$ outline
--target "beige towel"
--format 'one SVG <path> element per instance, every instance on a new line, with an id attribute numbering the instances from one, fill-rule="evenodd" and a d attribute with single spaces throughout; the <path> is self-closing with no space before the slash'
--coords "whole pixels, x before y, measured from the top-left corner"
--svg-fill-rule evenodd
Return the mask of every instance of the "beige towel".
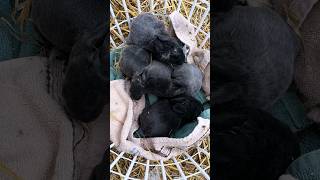
<path id="1" fill-rule="evenodd" d="M 302 43 L 302 48 L 296 60 L 295 67 L 295 74 L 294 80 L 296 85 L 302 96 L 303 103 L 308 111 L 308 117 L 314 121 L 320 123 L 320 70 L 320 20 L 320 4 L 319 0 L 246 0 L 249 1 L 263 1 L 272 3 L 272 8 L 284 18 L 287 22 L 295 31 L 300 38 Z"/>
<path id="2" fill-rule="evenodd" d="M 202 89 L 203 89 L 207 97 L 207 99 L 210 99 L 210 51 L 208 50 L 199 49 L 197 46 L 197 41 L 195 37 L 194 36 L 195 30 L 193 25 L 182 15 L 179 12 L 175 11 L 169 15 L 169 18 L 171 22 L 170 25 L 173 26 L 168 29 L 174 29 L 174 34 L 176 35 L 178 39 L 188 46 L 189 50 L 188 54 L 187 55 L 187 61 L 188 63 L 197 65 L 198 68 L 202 71 L 203 75 Z"/>
<path id="3" fill-rule="evenodd" d="M 18 176 L 25 180 L 87 180 L 95 166 L 100 162 L 108 142 L 106 138 L 109 132 L 107 126 L 108 121 L 106 121 L 108 108 L 107 105 L 99 118 L 93 122 L 85 125 L 77 121 L 72 122 L 66 115 L 63 108 L 54 97 L 58 94 L 63 80 L 63 67 L 64 61 L 49 62 L 45 57 L 33 56 L 35 57 L 26 57 L 0 62 L 0 166 L 3 165 L 10 169 Z M 8 180 L 12 179 L 0 171 L 0 180 Z M 48 79 L 47 68 L 50 63 L 50 75 Z M 46 91 L 49 86 L 51 90 L 50 94 Z"/>
<path id="4" fill-rule="evenodd" d="M 124 80 L 115 80 L 110 82 L 110 137 L 116 148 L 120 151 L 128 152 L 129 153 L 142 156 L 150 160 L 167 160 L 174 156 L 178 155 L 188 148 L 195 145 L 205 136 L 209 135 L 210 129 L 210 120 L 198 117 L 198 124 L 192 132 L 191 134 L 184 138 L 178 138 L 180 139 L 163 137 L 155 138 L 136 138 L 132 135 L 138 128 L 138 122 L 137 120 L 145 105 L 144 96 L 137 102 L 132 101 L 132 100 L 127 92 L 130 86 L 129 81 Z"/>
<path id="5" fill-rule="evenodd" d="M 277 12 L 286 18 L 290 26 L 297 32 L 301 39 L 303 47 L 301 51 L 296 60 L 295 69 L 295 82 L 299 91 L 302 95 L 304 104 L 308 111 L 308 117 L 316 122 L 320 122 L 320 70 L 320 20 L 320 4 L 319 0 L 272 0 L 273 5 Z"/>

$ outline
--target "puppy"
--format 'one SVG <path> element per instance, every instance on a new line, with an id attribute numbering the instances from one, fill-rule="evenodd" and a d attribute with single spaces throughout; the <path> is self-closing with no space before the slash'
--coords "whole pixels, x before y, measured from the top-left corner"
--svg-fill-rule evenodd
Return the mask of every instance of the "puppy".
<path id="1" fill-rule="evenodd" d="M 152 61 L 148 66 L 144 68 L 142 72 L 139 74 L 134 75 L 132 79 L 130 89 L 129 88 L 130 95 L 133 100 L 137 100 L 141 98 L 143 94 L 150 93 L 159 97 L 171 97 L 173 96 L 172 89 L 172 81 L 171 77 L 172 71 L 173 69 L 167 65 L 157 61 Z"/>
<path id="2" fill-rule="evenodd" d="M 186 59 L 182 48 L 179 44 L 177 40 L 170 36 L 165 27 L 164 23 L 158 19 L 150 13 L 141 13 L 131 22 L 130 31 L 129 35 L 126 41 L 127 45 L 133 44 L 144 48 L 151 52 L 153 58 L 164 63 L 171 64 L 182 64 Z"/>
<path id="3" fill-rule="evenodd" d="M 65 59 L 67 66 L 62 92 L 63 104 L 67 114 L 72 118 L 86 122 L 90 122 L 98 117 L 107 101 L 107 81 L 106 48 L 107 16 L 106 12 L 107 2 L 103 0 L 88 1 L 84 0 L 71 0 L 67 1 L 61 0 L 54 1 L 46 0 L 32 0 L 31 16 L 35 27 L 41 34 L 51 45 L 55 49 L 63 54 L 69 59 Z M 49 62 L 56 59 L 49 58 Z"/>
<path id="4" fill-rule="evenodd" d="M 145 50 L 144 49 L 134 45 L 128 45 L 128 46 L 124 48 L 121 55 L 120 64 L 120 70 L 124 75 L 130 79 L 136 74 L 140 74 L 145 67 L 149 65 L 151 60 L 151 56 L 150 53 Z"/>
<path id="5" fill-rule="evenodd" d="M 161 99 L 152 105 L 145 108 L 140 115 L 138 120 L 139 124 L 139 128 L 141 129 L 143 133 L 145 138 L 156 137 L 169 137 L 173 131 L 177 130 L 184 125 L 190 122 L 195 121 L 200 114 L 203 110 L 202 104 L 197 100 L 191 96 L 183 95 L 168 99 Z"/>
<path id="6" fill-rule="evenodd" d="M 294 159 L 296 159 L 300 154 L 298 140 L 288 127 L 264 111 L 252 108 L 247 108 L 239 107 L 236 105 L 225 104 L 215 106 L 215 116 L 213 122 L 214 140 L 213 145 L 215 154 L 213 162 L 215 171 L 214 176 L 214 180 L 229 180 L 233 179 L 244 180 L 277 180 L 279 176 L 283 174 Z"/>
<path id="7" fill-rule="evenodd" d="M 246 106 L 250 105 L 258 108 L 267 109 L 287 90 L 293 79 L 294 65 L 294 61 L 298 53 L 300 45 L 298 39 L 291 28 L 283 21 L 281 17 L 271 10 L 267 8 L 261 8 L 242 6 L 235 6 L 230 11 L 219 14 L 213 20 L 216 27 L 213 31 L 213 38 L 215 45 L 212 58 L 214 67 L 213 70 L 213 97 L 216 104 L 231 102 L 236 102 L 240 105 Z"/>
<path id="8" fill-rule="evenodd" d="M 184 63 L 184 64 L 177 66 L 175 66 L 172 75 L 173 88 L 176 88 L 176 91 L 174 93 L 175 95 L 184 94 L 188 95 L 193 96 L 201 89 L 203 76 L 202 75 L 201 71 L 195 65 L 191 64 Z"/>
<path id="9" fill-rule="evenodd" d="M 65 79 L 63 83 L 62 95 L 64 99 L 64 103 L 67 113 L 74 118 L 85 122 L 89 122 L 97 118 L 101 113 L 105 104 L 107 103 L 108 96 L 107 95 L 107 87 L 108 77 L 106 59 L 107 55 L 106 46 L 107 39 L 106 38 L 107 29 L 102 25 L 98 30 L 92 33 L 85 33 L 74 46 L 70 54 L 68 66 L 66 72 Z"/>
<path id="10" fill-rule="evenodd" d="M 32 0 L 31 17 L 34 24 L 37 30 L 56 48 L 66 53 L 70 52 L 74 44 L 81 36 L 82 32 L 90 32 L 94 31 L 97 27 L 104 23 L 106 28 L 107 27 L 106 23 L 107 19 L 106 9 L 108 4 L 106 0 L 96 0 L 92 1 L 82 0 L 70 0 L 66 1 L 62 0 L 57 0 L 53 1 L 49 0 Z"/>

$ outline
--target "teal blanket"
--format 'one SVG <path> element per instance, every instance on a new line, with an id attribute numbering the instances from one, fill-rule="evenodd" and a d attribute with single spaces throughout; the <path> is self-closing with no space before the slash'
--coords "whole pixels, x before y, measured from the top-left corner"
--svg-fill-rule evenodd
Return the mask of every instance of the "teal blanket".
<path id="1" fill-rule="evenodd" d="M 0 3 L 0 61 L 2 61 L 20 57 L 24 57 L 31 56 L 35 55 L 39 53 L 40 48 L 36 41 L 36 33 L 32 32 L 34 31 L 31 23 L 29 22 L 24 25 L 23 36 L 24 36 L 22 39 L 22 34 L 19 26 L 12 20 L 11 14 L 14 8 L 14 1 L 6 0 L 1 0 Z"/>

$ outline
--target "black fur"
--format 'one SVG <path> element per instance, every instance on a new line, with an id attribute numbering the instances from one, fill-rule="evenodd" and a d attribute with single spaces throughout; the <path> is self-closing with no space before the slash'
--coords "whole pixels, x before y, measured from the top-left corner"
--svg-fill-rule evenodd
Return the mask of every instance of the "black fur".
<path id="1" fill-rule="evenodd" d="M 130 32 L 126 44 L 133 44 L 144 48 L 152 52 L 152 57 L 157 60 L 169 64 L 182 64 L 186 59 L 183 51 L 177 40 L 169 35 L 170 34 L 166 31 L 164 23 L 158 19 L 150 13 L 142 13 L 136 17 L 131 23 Z"/>
<path id="2" fill-rule="evenodd" d="M 173 95 L 171 91 L 172 87 L 172 80 L 171 78 L 172 68 L 168 66 L 167 65 L 157 61 L 153 61 L 146 67 L 145 67 L 141 74 L 136 74 L 138 75 L 133 76 L 130 89 L 130 95 L 132 99 L 137 100 L 141 98 L 143 94 L 150 93 L 156 96 L 161 97 L 172 97 Z"/>
<path id="3" fill-rule="evenodd" d="M 296 137 L 287 126 L 283 124 L 266 112 L 252 108 L 239 108 L 235 105 L 226 104 L 222 106 L 218 105 L 214 107 L 215 113 L 213 121 L 213 128 L 214 134 L 213 149 L 214 155 L 213 159 L 214 165 L 213 167 L 215 172 L 213 178 L 216 180 L 231 180 L 235 179 L 240 180 L 277 180 L 280 175 L 284 173 L 293 160 L 297 158 L 300 154 L 300 151 L 298 141 Z"/>
<path id="4" fill-rule="evenodd" d="M 106 22 L 107 18 L 107 1 L 103 0 L 95 0 L 91 1 L 83 0 L 57 0 L 53 1 L 49 0 L 32 0 L 31 16 L 34 24 L 44 38 L 52 44 L 53 48 L 65 53 L 69 57 L 67 65 L 66 76 L 63 85 L 63 90 L 62 95 L 64 99 L 64 105 L 68 115 L 75 119 L 87 122 L 91 121 L 97 118 L 102 111 L 102 109 L 107 102 L 107 77 L 106 50 L 107 46 L 106 44 L 107 26 Z"/>
<path id="5" fill-rule="evenodd" d="M 134 45 L 127 45 L 123 50 L 121 54 L 120 65 L 120 69 L 123 74 L 130 79 L 136 74 L 140 74 L 143 70 L 145 67 L 149 65 L 151 60 L 151 56 L 150 53 L 145 50 L 144 49 Z"/>
<path id="6" fill-rule="evenodd" d="M 107 29 L 102 25 L 98 30 L 92 33 L 85 33 L 74 46 L 69 57 L 69 64 L 66 72 L 66 76 L 63 85 L 63 90 L 62 94 L 64 98 L 65 107 L 70 116 L 82 121 L 87 122 L 94 120 L 100 115 L 104 106 L 107 102 L 108 97 L 107 94 L 107 84 L 108 80 L 107 77 L 106 58 L 107 54 L 106 47 L 106 40 Z"/>
<path id="7" fill-rule="evenodd" d="M 212 3 L 213 8 L 213 12 L 226 12 L 230 10 L 236 5 L 241 4 L 240 0 L 214 0 Z"/>
<path id="8" fill-rule="evenodd" d="M 53 1 L 51 0 L 32 0 L 32 5 L 31 14 L 32 20 L 34 24 L 44 37 L 50 42 L 58 49 L 67 53 L 71 51 L 73 45 L 81 36 L 82 32 L 91 32 L 93 31 L 102 24 L 106 24 L 107 16 L 106 12 L 107 10 L 107 1 L 103 0 L 94 0 L 90 1 L 86 0 L 57 0 Z"/>
<path id="9" fill-rule="evenodd" d="M 154 137 L 169 137 L 171 133 L 189 122 L 196 121 L 196 119 L 200 114 L 203 110 L 202 104 L 197 100 L 191 96 L 187 96 L 183 95 L 168 99 L 161 99 L 154 104 L 150 106 L 146 107 L 140 115 L 138 120 L 139 122 L 139 126 L 143 133 L 145 138 Z"/>
<path id="10" fill-rule="evenodd" d="M 184 64 L 176 66 L 174 68 L 172 75 L 173 89 L 175 89 L 172 93 L 176 95 L 184 94 L 188 95 L 193 96 L 201 89 L 203 76 L 199 68 L 192 64 L 190 64 L 184 63 Z"/>
<path id="11" fill-rule="evenodd" d="M 250 105 L 259 108 L 267 109 L 287 90 L 293 79 L 294 66 L 294 62 L 299 50 L 299 41 L 290 27 L 283 21 L 279 15 L 267 8 L 261 8 L 241 6 L 236 6 L 231 11 L 216 16 L 213 20 L 216 28 L 213 29 L 213 40 L 215 43 L 212 56 L 214 68 L 213 73 L 213 98 L 216 104 L 219 104 L 231 101 L 240 105 Z"/>

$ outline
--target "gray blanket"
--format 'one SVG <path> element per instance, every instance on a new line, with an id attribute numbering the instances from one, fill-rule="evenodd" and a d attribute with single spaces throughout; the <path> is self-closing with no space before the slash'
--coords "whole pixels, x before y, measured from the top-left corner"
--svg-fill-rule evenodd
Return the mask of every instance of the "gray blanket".
<path id="1" fill-rule="evenodd" d="M 89 124 L 83 124 L 68 119 L 62 107 L 59 103 L 59 97 L 63 75 L 62 70 L 63 63 L 58 61 L 50 64 L 50 68 L 48 71 L 48 62 L 46 58 L 42 57 L 29 57 L 0 62 L 0 163 L 0 167 L 5 167 L 9 169 L 22 179 L 30 180 L 55 179 L 63 180 L 80 179 L 88 179 L 95 165 L 99 163 L 107 146 L 107 137 L 109 133 L 107 117 L 107 107 L 97 120 Z M 0 179 L 11 179 L 8 172 L 0 168 Z M 51 94 L 47 92 L 49 86 Z"/>

